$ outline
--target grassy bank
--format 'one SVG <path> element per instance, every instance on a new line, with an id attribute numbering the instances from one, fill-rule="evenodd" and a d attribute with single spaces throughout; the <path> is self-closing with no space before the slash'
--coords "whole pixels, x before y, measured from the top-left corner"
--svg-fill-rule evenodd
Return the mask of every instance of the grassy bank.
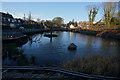
<path id="1" fill-rule="evenodd" d="M 120 75 L 120 59 L 118 55 L 114 55 L 106 56 L 96 54 L 93 56 L 89 56 L 91 55 L 81 57 L 79 56 L 75 57 L 72 61 L 68 61 L 64 63 L 63 64 L 61 67 L 61 68 L 70 70 L 75 71 L 81 72 L 89 74 L 99 75 L 104 76 L 110 76 L 119 77 Z"/>
<path id="2" fill-rule="evenodd" d="M 106 31 L 102 31 L 88 30 L 78 30 L 80 31 L 75 31 L 82 34 L 91 35 L 104 38 L 111 39 L 120 40 L 120 32 L 116 32 Z"/>
<path id="3" fill-rule="evenodd" d="M 108 26 L 110 27 L 106 26 L 102 27 L 96 26 L 90 27 L 89 30 L 100 31 L 104 31 L 105 30 L 113 32 L 120 32 L 120 25 L 116 25 L 118 26 Z"/>

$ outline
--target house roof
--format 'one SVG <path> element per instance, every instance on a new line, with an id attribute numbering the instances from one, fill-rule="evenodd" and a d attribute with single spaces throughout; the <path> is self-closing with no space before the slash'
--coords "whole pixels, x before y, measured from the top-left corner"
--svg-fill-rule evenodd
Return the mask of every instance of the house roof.
<path id="1" fill-rule="evenodd" d="M 2 15 L 2 17 L 8 18 L 12 18 L 13 20 L 13 16 L 11 14 L 7 13 L 0 12 L 0 15 Z"/>

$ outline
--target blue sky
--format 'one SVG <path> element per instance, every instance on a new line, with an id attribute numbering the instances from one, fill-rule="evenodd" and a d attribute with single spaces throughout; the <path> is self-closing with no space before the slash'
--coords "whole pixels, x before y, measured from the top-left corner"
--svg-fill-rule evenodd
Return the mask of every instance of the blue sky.
<path id="1" fill-rule="evenodd" d="M 73 19 L 78 22 L 81 21 L 88 21 L 88 12 L 86 8 L 87 5 L 97 5 L 99 8 L 101 4 L 101 2 L 3 2 L 2 5 L 2 12 L 8 12 L 14 16 L 15 17 L 19 18 L 23 18 L 25 12 L 26 16 L 27 17 L 29 13 L 29 11 L 30 11 L 32 15 L 32 18 L 35 19 L 39 18 L 42 19 L 46 20 L 46 19 L 50 20 L 56 17 L 61 17 L 63 18 L 65 23 L 66 23 L 72 20 Z M 96 16 L 95 22 L 96 21 L 97 21 L 101 19 L 103 15 L 102 14 L 101 9 L 100 9 L 97 15 Z"/>

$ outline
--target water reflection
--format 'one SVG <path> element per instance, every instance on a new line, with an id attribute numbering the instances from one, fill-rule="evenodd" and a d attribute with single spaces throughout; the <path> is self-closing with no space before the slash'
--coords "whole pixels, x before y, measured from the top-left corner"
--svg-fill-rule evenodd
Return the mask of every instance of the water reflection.
<path id="1" fill-rule="evenodd" d="M 29 46 L 32 47 L 30 46 L 34 43 L 40 43 L 41 42 L 42 34 L 39 34 L 38 37 L 33 36 L 29 36 L 28 40 L 29 38 Z"/>
<path id="2" fill-rule="evenodd" d="M 52 37 L 50 38 L 42 36 L 42 34 L 37 34 L 30 36 L 29 41 L 21 46 L 21 48 L 19 49 L 19 47 L 14 45 L 11 48 L 9 47 L 13 45 L 11 44 L 3 44 L 3 58 L 4 58 L 3 62 L 6 63 L 8 62 L 9 63 L 15 62 L 13 59 L 7 59 L 10 61 L 5 61 L 6 57 L 5 57 L 8 51 L 9 57 L 11 54 L 11 57 L 15 56 L 16 54 L 18 55 L 19 50 L 22 50 L 23 50 L 23 53 L 19 56 L 17 57 L 19 58 L 18 61 L 19 63 L 17 64 L 25 65 L 25 64 L 20 64 L 23 63 L 19 61 L 25 61 L 26 64 L 28 64 L 26 63 L 33 65 L 41 65 L 39 66 L 47 65 L 52 66 L 52 65 L 56 66 L 60 64 L 60 63 L 65 61 L 69 59 L 70 60 L 72 60 L 75 56 L 79 55 L 81 56 L 87 54 L 91 55 L 97 52 L 99 54 L 108 55 L 109 57 L 109 54 L 117 54 L 119 57 L 120 49 L 120 42 L 118 41 L 106 40 L 98 37 L 83 35 L 79 33 L 65 32 L 54 32 L 58 34 L 58 37 Z M 77 46 L 77 50 L 75 51 L 68 51 L 68 49 L 67 48 L 70 43 L 75 43 Z M 18 51 L 17 49 L 18 47 Z M 11 65 L 13 65 L 12 63 Z M 14 48 L 15 47 L 17 48 Z M 11 50 L 13 51 L 10 51 Z M 16 62 L 17 63 L 17 60 Z"/>
<path id="3" fill-rule="evenodd" d="M 52 37 L 50 37 L 50 43 L 52 43 Z"/>
<path id="4" fill-rule="evenodd" d="M 93 40 L 91 36 L 87 36 L 86 38 L 87 42 L 87 47 L 89 47 L 89 49 L 92 45 L 92 40 Z"/>

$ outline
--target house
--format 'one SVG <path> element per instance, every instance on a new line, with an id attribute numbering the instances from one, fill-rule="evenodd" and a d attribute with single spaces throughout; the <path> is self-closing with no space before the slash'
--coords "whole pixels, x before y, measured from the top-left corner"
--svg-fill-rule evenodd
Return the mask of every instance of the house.
<path id="1" fill-rule="evenodd" d="M 79 22 L 78 25 L 78 27 L 81 27 L 83 23 L 84 22 Z"/>
<path id="2" fill-rule="evenodd" d="M 15 18 L 15 23 L 17 28 L 18 27 L 24 26 L 25 22 L 25 21 L 19 18 Z"/>
<path id="3" fill-rule="evenodd" d="M 80 29 L 83 29 L 83 25 L 82 27 L 83 22 L 82 21 L 78 23 L 78 27 L 76 28 Z"/>
<path id="4" fill-rule="evenodd" d="M 0 24 L 2 27 L 2 29 L 15 28 L 16 27 L 15 22 L 15 20 L 11 14 L 7 13 L 0 12 L 0 15 L 3 15 L 0 17 L 0 21 L 1 19 L 2 24 Z"/>
<path id="5" fill-rule="evenodd" d="M 71 29 L 75 29 L 76 27 L 75 28 L 73 24 L 72 24 L 68 27 Z"/>
<path id="6" fill-rule="evenodd" d="M 83 29 L 89 29 L 90 25 L 89 27 L 89 22 L 83 22 L 82 27 L 83 25 Z"/>

